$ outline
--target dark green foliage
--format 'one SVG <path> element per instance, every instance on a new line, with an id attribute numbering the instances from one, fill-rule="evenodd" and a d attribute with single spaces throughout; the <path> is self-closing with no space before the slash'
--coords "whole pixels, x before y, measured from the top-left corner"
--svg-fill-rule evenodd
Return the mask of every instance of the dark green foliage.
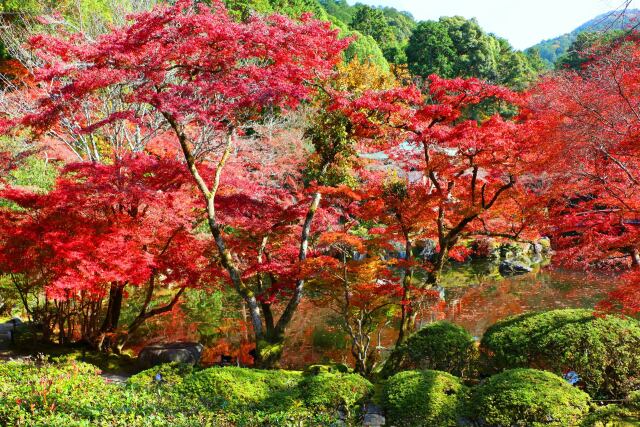
<path id="1" fill-rule="evenodd" d="M 407 60 L 410 72 L 415 75 L 424 76 L 428 76 L 432 74 L 436 74 L 443 77 L 452 77 L 455 73 L 454 64 L 456 53 L 453 42 L 449 36 L 446 28 L 437 22 L 433 21 L 427 21 L 419 24 L 418 25 L 410 38 L 406 50 Z"/>
<path id="2" fill-rule="evenodd" d="M 514 369 L 491 377 L 474 389 L 470 403 L 469 414 L 483 425 L 498 426 L 540 426 L 545 425 L 568 426 L 575 426 L 589 412 L 589 396 L 577 388 L 572 386 L 556 375 L 549 372 L 527 369 Z"/>
<path id="3" fill-rule="evenodd" d="M 340 331 L 333 331 L 321 328 L 316 328 L 313 332 L 312 337 L 313 347 L 321 349 L 347 349 L 348 343 L 348 336 L 344 332 Z"/>
<path id="4" fill-rule="evenodd" d="M 172 363 L 160 365 L 148 370 L 143 371 L 134 375 L 128 379 L 128 385 L 134 388 L 146 389 L 157 386 L 162 387 L 174 387 L 182 385 L 184 377 L 191 374 L 194 370 L 193 365 L 185 364 Z"/>
<path id="5" fill-rule="evenodd" d="M 630 405 L 632 407 L 635 409 L 640 410 L 640 390 L 639 390 L 631 392 L 628 396 L 627 401 Z"/>
<path id="6" fill-rule="evenodd" d="M 319 2 L 323 8 L 327 11 L 328 14 L 336 18 L 345 23 L 350 23 L 355 13 L 356 9 L 355 7 L 348 4 L 346 0 L 319 0 Z"/>
<path id="7" fill-rule="evenodd" d="M 334 364 L 318 364 L 307 366 L 303 371 L 305 375 L 317 375 L 325 373 L 349 373 L 353 371 L 346 365 L 341 363 L 336 363 Z"/>
<path id="8" fill-rule="evenodd" d="M 380 7 L 387 20 L 388 23 L 394 31 L 395 37 L 400 44 L 405 44 L 411 35 L 417 24 L 413 16 L 409 12 L 401 11 L 391 7 Z"/>
<path id="9" fill-rule="evenodd" d="M 609 31 L 604 33 L 586 32 L 578 34 L 576 39 L 571 45 L 565 54 L 558 58 L 556 65 L 556 69 L 567 69 L 580 70 L 584 64 L 592 58 L 589 49 L 597 45 L 607 45 L 624 36 L 625 32 L 621 30 Z"/>
<path id="10" fill-rule="evenodd" d="M 440 321 L 428 325 L 408 337 L 405 342 L 394 350 L 386 361 L 381 373 L 383 378 L 403 370 L 416 369 L 428 369 L 444 371 L 459 376 L 469 374 L 477 358 L 477 350 L 474 339 L 464 328 L 445 321 Z"/>
<path id="11" fill-rule="evenodd" d="M 407 62 L 404 49 L 411 34 L 416 25 L 414 18 L 409 13 L 399 11 L 391 7 L 373 7 L 357 3 L 353 7 L 344 0 L 319 0 L 319 2 L 329 15 L 346 24 L 352 29 L 366 36 L 371 36 L 376 42 L 380 50 L 384 53 L 384 57 L 391 63 L 399 64 Z"/>
<path id="12" fill-rule="evenodd" d="M 584 419 L 580 424 L 581 427 L 634 427 L 639 425 L 640 417 L 640 411 L 631 407 L 627 407 L 616 404 L 608 404 L 608 405 L 597 407 L 587 416 Z"/>
<path id="13" fill-rule="evenodd" d="M 444 372 L 427 370 L 423 371 L 406 371 L 397 374 L 388 379 L 383 391 L 383 400 L 389 425 L 421 427 L 442 426 L 455 426 L 463 413 L 464 403 L 468 394 L 468 390 L 458 378 Z"/>
<path id="14" fill-rule="evenodd" d="M 389 62 L 398 63 L 404 58 L 400 55 L 401 49 L 397 40 L 394 32 L 382 10 L 368 6 L 363 5 L 358 7 L 354 16 L 350 24 L 351 28 L 373 38 L 383 52 L 385 57 Z"/>
<path id="15" fill-rule="evenodd" d="M 351 23 L 351 28 L 360 32 L 363 34 L 372 36 L 379 44 L 395 42 L 395 37 L 382 11 L 378 9 L 368 6 L 360 6 L 353 17 Z"/>
<path id="16" fill-rule="evenodd" d="M 633 319 L 614 316 L 596 317 L 590 310 L 569 309 L 537 313 L 530 313 L 503 320 L 490 327 L 486 332 L 481 343 L 481 352 L 486 360 L 486 368 L 489 373 L 517 367 L 530 367 L 548 370 L 561 375 L 568 371 L 575 371 L 582 380 L 577 384 L 594 397 L 624 398 L 629 392 L 640 387 L 640 324 Z"/>
<path id="17" fill-rule="evenodd" d="M 528 55 L 514 50 L 507 41 L 485 33 L 474 19 L 468 20 L 458 16 L 453 17 L 444 17 L 437 21 L 428 21 L 420 23 L 414 31 L 406 48 L 407 62 L 411 73 L 424 77 L 434 74 L 447 78 L 460 77 L 475 77 L 498 84 L 502 84 L 517 89 L 523 89 L 537 77 L 543 65 L 534 55 Z"/>

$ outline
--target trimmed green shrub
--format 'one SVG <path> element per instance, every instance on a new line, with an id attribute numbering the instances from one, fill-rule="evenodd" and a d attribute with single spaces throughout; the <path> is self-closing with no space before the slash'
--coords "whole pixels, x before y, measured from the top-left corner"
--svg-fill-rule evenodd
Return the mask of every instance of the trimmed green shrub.
<path id="1" fill-rule="evenodd" d="M 337 407 L 344 412 L 350 419 L 355 413 L 361 409 L 366 399 L 372 395 L 373 391 L 373 385 L 367 380 L 361 376 L 356 374 L 346 374 L 322 373 L 318 375 L 306 375 L 301 384 L 302 394 L 307 405 L 315 410 L 326 411 L 335 411 Z"/>
<path id="2" fill-rule="evenodd" d="M 430 370 L 423 371 L 407 371 L 401 372 L 389 378 L 384 386 L 383 399 L 389 425 L 421 427 L 422 426 L 455 426 L 463 413 L 464 402 L 468 394 L 468 388 L 457 378 L 448 373 Z"/>
<path id="3" fill-rule="evenodd" d="M 185 396 L 198 399 L 208 408 L 221 410 L 238 414 L 239 418 L 234 419 L 239 423 L 250 424 L 254 422 L 265 422 L 269 424 L 280 424 L 285 421 L 293 419 L 310 421 L 321 424 L 339 419 L 339 410 L 351 418 L 358 414 L 364 399 L 373 392 L 373 384 L 356 374 L 326 373 L 303 376 L 300 372 L 286 371 L 268 371 L 228 367 L 226 368 L 212 368 L 197 372 L 184 379 L 181 389 Z"/>
<path id="4" fill-rule="evenodd" d="M 582 427 L 637 427 L 640 423 L 640 414 L 637 410 L 614 404 L 608 404 L 610 405 L 601 406 L 596 408 L 584 419 L 580 425 Z"/>
<path id="5" fill-rule="evenodd" d="M 588 412 L 590 407 L 589 403 L 590 399 L 588 395 L 553 373 L 531 369 L 514 369 L 492 376 L 474 389 L 470 402 L 469 412 L 481 425 L 498 426 L 541 426 L 545 425 L 568 426 L 576 426 Z"/>
<path id="6" fill-rule="evenodd" d="M 404 370 L 419 369 L 427 369 L 443 371 L 459 376 L 467 374 L 472 368 L 477 358 L 477 349 L 473 337 L 463 327 L 444 321 L 429 324 L 407 338 L 403 344 L 394 349 L 381 370 L 381 374 L 383 378 Z"/>
<path id="7" fill-rule="evenodd" d="M 576 372 L 580 378 L 578 385 L 592 396 L 599 398 L 623 398 L 631 391 L 640 388 L 640 323 L 633 319 L 614 316 L 600 317 L 594 316 L 591 310 L 567 309 L 525 314 L 500 321 L 489 328 L 483 337 L 481 344 L 481 351 L 485 364 L 485 371 L 489 374 L 516 367 L 527 367 L 548 370 L 560 375 L 570 371 Z"/>
<path id="8" fill-rule="evenodd" d="M 219 368 L 215 367 L 197 372 L 184 379 L 180 390 L 185 394 L 201 400 L 207 407 L 231 411 L 238 410 L 253 410 L 266 408 L 274 404 L 281 410 L 282 406 L 300 398 L 297 388 L 302 378 L 302 373 L 291 371 L 273 371 L 259 370 L 231 367 Z M 280 397 L 281 402 L 274 401 L 274 396 Z"/>
<path id="9" fill-rule="evenodd" d="M 132 376 L 128 379 L 127 384 L 134 388 L 168 387 L 173 387 L 181 385 L 185 377 L 189 375 L 194 371 L 194 367 L 188 364 L 170 363 L 156 366 Z"/>
<path id="10" fill-rule="evenodd" d="M 638 390 L 630 393 L 627 399 L 627 404 L 633 408 L 639 410 L 640 410 L 640 390 Z"/>

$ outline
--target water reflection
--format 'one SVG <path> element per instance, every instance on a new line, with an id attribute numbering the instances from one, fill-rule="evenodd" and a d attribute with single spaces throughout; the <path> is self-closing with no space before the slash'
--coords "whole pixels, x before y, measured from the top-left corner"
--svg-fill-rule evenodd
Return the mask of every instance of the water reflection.
<path id="1" fill-rule="evenodd" d="M 490 325 L 506 317 L 530 311 L 564 308 L 592 308 L 617 284 L 614 276 L 594 276 L 583 272 L 555 270 L 543 265 L 534 266 L 534 272 L 525 275 L 508 278 L 502 277 L 498 270 L 498 264 L 484 261 L 453 266 L 443 276 L 440 291 L 441 299 L 439 303 L 422 309 L 417 316 L 418 326 L 439 320 L 448 320 L 461 325 L 478 339 Z M 283 366 L 298 369 L 312 363 L 322 363 L 329 361 L 352 363 L 346 335 L 340 332 L 335 314 L 332 310 L 315 306 L 304 300 L 288 335 Z M 375 335 L 373 344 L 378 348 L 382 357 L 388 354 L 397 339 L 397 329 L 390 321 Z M 319 341 L 315 335 L 322 335 L 323 340 Z"/>
<path id="2" fill-rule="evenodd" d="M 466 327 L 474 336 L 480 336 L 492 324 L 505 317 L 529 311 L 546 310 L 561 308 L 593 308 L 598 301 L 602 300 L 615 285 L 616 277 L 594 276 L 584 272 L 557 270 L 539 266 L 533 273 L 509 278 L 501 278 L 498 271 L 489 266 L 471 265 L 467 268 L 457 268 L 446 274 L 442 284 L 444 299 L 440 305 L 424 310 L 419 319 L 421 324 L 444 319 L 452 321 Z"/>

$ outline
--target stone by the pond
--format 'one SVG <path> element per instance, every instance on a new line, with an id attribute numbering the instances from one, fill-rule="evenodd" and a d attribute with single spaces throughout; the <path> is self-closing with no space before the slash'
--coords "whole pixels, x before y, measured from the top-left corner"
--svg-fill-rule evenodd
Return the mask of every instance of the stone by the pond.
<path id="1" fill-rule="evenodd" d="M 366 404 L 364 409 L 365 413 L 363 420 L 363 425 L 366 427 L 376 427 L 385 426 L 386 420 L 383 414 L 382 408 L 378 407 L 378 406 L 371 403 Z"/>
<path id="2" fill-rule="evenodd" d="M 386 422 L 386 420 L 384 416 L 379 414 L 366 414 L 363 421 L 363 425 L 367 427 L 377 427 L 384 426 Z"/>
<path id="3" fill-rule="evenodd" d="M 499 271 L 502 276 L 512 276 L 524 274 L 532 272 L 532 268 L 528 265 L 522 262 L 513 260 L 503 260 L 499 266 Z"/>
<path id="4" fill-rule="evenodd" d="M 138 362 L 142 367 L 147 368 L 161 364 L 175 362 L 195 365 L 199 363 L 204 348 L 202 344 L 193 342 L 178 342 L 174 343 L 157 344 L 144 347 L 140 352 L 138 358 Z"/>

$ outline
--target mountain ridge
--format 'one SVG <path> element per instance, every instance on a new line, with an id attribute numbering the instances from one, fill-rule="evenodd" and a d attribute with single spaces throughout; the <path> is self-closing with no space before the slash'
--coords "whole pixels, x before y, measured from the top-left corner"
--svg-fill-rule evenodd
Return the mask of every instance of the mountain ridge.
<path id="1" fill-rule="evenodd" d="M 628 9 L 623 11 L 614 10 L 601 14 L 582 24 L 570 32 L 558 36 L 553 38 L 543 40 L 525 50 L 530 52 L 534 49 L 538 50 L 540 56 L 547 66 L 552 67 L 558 59 L 567 52 L 580 33 L 624 29 L 636 24 L 636 22 L 640 22 L 640 9 Z"/>

